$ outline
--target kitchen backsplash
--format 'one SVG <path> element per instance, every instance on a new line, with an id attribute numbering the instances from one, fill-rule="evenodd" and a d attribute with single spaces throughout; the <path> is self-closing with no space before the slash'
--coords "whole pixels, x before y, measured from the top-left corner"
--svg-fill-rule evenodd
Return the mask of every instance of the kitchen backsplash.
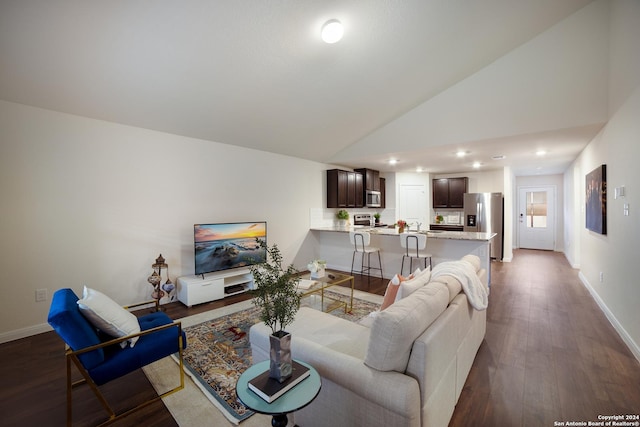
<path id="1" fill-rule="evenodd" d="M 437 215 L 442 215 L 443 219 L 442 224 L 461 225 L 463 216 L 463 211 L 441 210 L 439 211 L 435 211 L 431 221 L 431 223 L 435 224 Z"/>
<path id="2" fill-rule="evenodd" d="M 336 212 L 340 209 L 324 208 L 311 208 L 309 212 L 309 224 L 310 228 L 315 228 L 332 227 L 337 225 Z M 346 209 L 349 213 L 351 223 L 353 220 L 353 215 L 361 213 L 372 214 L 379 212 L 381 215 L 380 222 L 384 224 L 391 224 L 395 223 L 395 209 L 387 208 L 381 210 L 357 208 L 350 209 Z"/>

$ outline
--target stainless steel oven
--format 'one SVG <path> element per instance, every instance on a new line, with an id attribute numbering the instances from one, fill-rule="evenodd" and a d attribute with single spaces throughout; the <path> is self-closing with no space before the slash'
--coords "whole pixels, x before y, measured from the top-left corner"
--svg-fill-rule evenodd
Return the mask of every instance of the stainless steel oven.
<path id="1" fill-rule="evenodd" d="M 372 214 L 355 214 L 353 218 L 354 218 L 353 226 L 363 226 L 370 227 L 374 225 L 374 219 Z"/>
<path id="2" fill-rule="evenodd" d="M 367 190 L 365 194 L 366 197 L 365 204 L 368 207 L 380 207 L 381 205 L 381 192 L 379 191 Z"/>

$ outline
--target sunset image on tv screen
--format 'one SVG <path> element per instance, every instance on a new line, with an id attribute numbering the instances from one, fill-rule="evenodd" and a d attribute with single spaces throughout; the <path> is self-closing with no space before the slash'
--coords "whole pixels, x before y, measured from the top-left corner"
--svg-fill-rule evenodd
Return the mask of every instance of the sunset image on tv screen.
<path id="1" fill-rule="evenodd" d="M 260 247 L 259 243 L 256 238 L 266 242 L 266 222 L 244 222 L 240 223 L 194 224 L 195 273 L 200 274 L 241 267 L 245 267 L 257 262 L 263 262 L 266 257 L 266 250 Z"/>

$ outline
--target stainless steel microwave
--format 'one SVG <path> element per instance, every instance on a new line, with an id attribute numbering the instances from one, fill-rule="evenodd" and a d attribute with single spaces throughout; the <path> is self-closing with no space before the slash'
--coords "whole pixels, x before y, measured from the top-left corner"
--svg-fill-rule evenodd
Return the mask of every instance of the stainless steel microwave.
<path id="1" fill-rule="evenodd" d="M 365 194 L 366 196 L 365 205 L 368 207 L 380 207 L 381 205 L 381 192 L 379 191 L 367 190 Z"/>

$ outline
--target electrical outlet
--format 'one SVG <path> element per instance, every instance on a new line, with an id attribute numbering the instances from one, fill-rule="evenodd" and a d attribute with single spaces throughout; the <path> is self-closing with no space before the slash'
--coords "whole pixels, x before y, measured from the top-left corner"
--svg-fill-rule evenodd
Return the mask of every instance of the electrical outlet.
<path id="1" fill-rule="evenodd" d="M 47 301 L 48 297 L 47 293 L 47 289 L 37 289 L 35 292 L 35 300 L 36 302 L 40 302 Z"/>
<path id="2" fill-rule="evenodd" d="M 599 279 L 601 283 L 604 282 L 604 274 L 605 273 L 601 272 L 599 274 Z"/>

